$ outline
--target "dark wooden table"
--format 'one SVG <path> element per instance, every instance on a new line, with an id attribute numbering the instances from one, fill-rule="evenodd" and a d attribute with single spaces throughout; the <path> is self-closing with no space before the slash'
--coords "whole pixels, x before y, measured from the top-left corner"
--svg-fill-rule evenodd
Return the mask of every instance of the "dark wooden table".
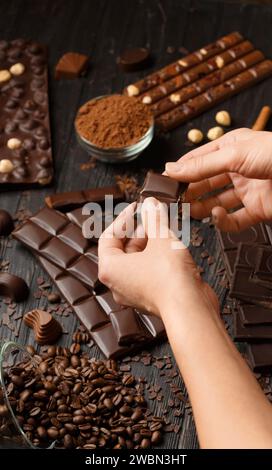
<path id="1" fill-rule="evenodd" d="M 108 93 L 120 91 L 127 84 L 136 80 L 141 74 L 122 74 L 116 66 L 116 57 L 125 46 L 149 46 L 154 55 L 155 69 L 160 67 L 180 57 L 179 46 L 192 51 L 234 30 L 238 30 L 271 57 L 271 42 L 272 6 L 241 2 L 170 0 L 41 0 L 1 0 L 0 39 L 27 37 L 49 44 L 50 97 L 52 132 L 56 177 L 54 187 L 40 190 L 6 192 L 0 194 L 0 207 L 8 210 L 14 215 L 22 206 L 33 212 L 43 206 L 45 196 L 51 192 L 101 186 L 112 183 L 116 174 L 136 175 L 140 182 L 148 167 L 161 171 L 165 161 L 174 160 L 188 150 L 185 136 L 192 123 L 188 123 L 165 137 L 156 139 L 138 160 L 129 164 L 114 166 L 97 163 L 96 167 L 88 171 L 82 171 L 79 166 L 90 158 L 78 145 L 75 138 L 73 122 L 78 107 L 89 98 Z M 193 125 L 206 131 L 214 125 L 214 114 L 219 109 L 229 109 L 236 127 L 250 126 L 263 104 L 272 104 L 271 80 L 268 80 L 194 120 Z M 25 278 L 32 290 L 27 302 L 17 305 L 17 312 L 25 312 L 35 307 L 46 308 L 46 298 L 36 299 L 33 294 L 37 289 L 37 277 L 45 275 L 32 255 L 18 244 L 4 239 L 0 242 L 1 261 L 10 260 L 9 271 Z M 216 290 L 223 306 L 226 293 L 215 274 L 221 261 L 216 256 L 216 244 L 213 230 L 206 224 L 202 224 L 201 231 L 205 241 L 202 247 L 192 249 L 196 261 L 205 268 L 204 277 Z M 63 53 L 70 50 L 88 54 L 91 58 L 91 69 L 87 77 L 72 81 L 55 81 L 53 77 L 54 64 Z M 173 410 L 169 408 L 170 421 L 181 425 L 180 432 L 167 434 L 163 444 L 163 448 L 196 448 L 198 444 L 190 409 L 181 403 L 182 413 L 180 417 L 173 417 Z M 145 367 L 142 363 L 132 363 L 134 375 L 146 377 L 148 383 L 162 385 L 163 402 L 150 401 L 150 408 L 159 415 L 168 405 L 168 399 L 172 397 L 170 388 L 154 365 Z M 0 339 L 15 339 L 22 344 L 33 343 L 33 333 L 19 320 L 19 338 L 14 338 L 14 332 L 2 325 L 0 329 Z M 61 318 L 65 330 L 72 332 L 78 324 L 74 315 Z M 170 345 L 166 342 L 151 349 L 155 357 L 171 353 Z M 208 268 L 206 260 L 201 259 L 200 254 L 205 247 L 215 258 L 215 263 Z M 71 345 L 71 334 L 62 336 L 60 344 Z M 91 351 L 92 355 L 99 356 L 99 352 L 95 346 Z M 183 388 L 182 379 L 178 377 L 174 380 Z M 5 312 L 6 305 L 2 302 L 0 311 Z"/>

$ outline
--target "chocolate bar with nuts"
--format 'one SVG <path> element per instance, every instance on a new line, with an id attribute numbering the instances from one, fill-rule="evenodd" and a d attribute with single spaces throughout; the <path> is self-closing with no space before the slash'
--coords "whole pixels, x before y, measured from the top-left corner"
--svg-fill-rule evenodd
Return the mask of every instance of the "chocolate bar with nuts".
<path id="1" fill-rule="evenodd" d="M 51 146 L 48 99 L 47 54 L 46 47 L 38 43 L 21 39 L 9 41 L 0 41 L 0 105 L 1 109 L 0 120 L 0 128 L 3 129 L 0 142 L 0 187 L 10 189 L 28 185 L 44 186 L 49 184 L 53 177 L 53 166 Z"/>
<path id="2" fill-rule="evenodd" d="M 255 84 L 264 79 L 272 75 L 272 60 L 265 60 L 240 73 L 220 84 L 211 88 L 205 92 L 187 101 L 183 104 L 174 109 L 159 116 L 156 121 L 159 128 L 164 131 L 167 131 L 176 127 L 181 124 L 210 109 L 210 108 Z"/>
<path id="3" fill-rule="evenodd" d="M 160 70 L 155 72 L 139 81 L 126 87 L 125 93 L 131 96 L 137 96 L 156 86 L 161 84 L 196 65 L 197 65 L 211 57 L 219 54 L 226 49 L 235 45 L 243 40 L 243 38 L 239 32 L 233 32 L 198 50 L 193 53 L 170 64 Z"/>
<path id="4" fill-rule="evenodd" d="M 170 94 L 174 100 L 176 92 L 183 87 L 210 74 L 215 70 L 219 70 L 224 66 L 252 51 L 255 47 L 248 41 L 244 41 L 231 48 L 226 50 L 221 55 L 215 56 L 188 70 L 168 80 L 159 86 L 154 87 L 149 91 L 141 95 L 142 102 L 148 104 L 154 103 Z"/>
<path id="5" fill-rule="evenodd" d="M 173 109 L 179 105 L 193 98 L 211 88 L 229 79 L 235 75 L 263 60 L 264 56 L 261 51 L 256 50 L 244 56 L 240 59 L 236 60 L 228 65 L 211 73 L 189 85 L 179 89 L 170 95 L 152 105 L 151 108 L 156 117 Z"/>

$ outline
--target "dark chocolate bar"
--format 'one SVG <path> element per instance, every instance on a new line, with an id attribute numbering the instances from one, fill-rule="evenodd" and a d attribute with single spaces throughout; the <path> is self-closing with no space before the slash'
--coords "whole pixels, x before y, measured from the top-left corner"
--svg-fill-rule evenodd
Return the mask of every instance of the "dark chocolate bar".
<path id="1" fill-rule="evenodd" d="M 264 343 L 249 344 L 247 349 L 249 361 L 252 368 L 255 372 L 271 370 L 272 364 L 272 342 L 262 342 Z"/>
<path id="2" fill-rule="evenodd" d="M 265 285 L 267 287 L 272 289 L 272 246 L 268 246 L 266 247 L 261 247 L 259 248 L 259 252 L 254 271 L 254 279 L 261 284 Z"/>
<path id="3" fill-rule="evenodd" d="M 136 96 L 140 95 L 156 86 L 162 85 L 163 83 L 181 73 L 186 71 L 195 66 L 218 54 L 220 54 L 225 50 L 241 42 L 243 38 L 239 32 L 233 32 L 219 39 L 215 42 L 205 46 L 198 50 L 176 61 L 140 80 L 133 84 L 126 87 L 125 92 L 130 96 Z"/>
<path id="4" fill-rule="evenodd" d="M 249 304 L 243 304 L 239 303 L 237 304 L 237 308 L 241 320 L 244 325 L 272 324 L 272 309 L 268 309 L 263 307 Z"/>
<path id="5" fill-rule="evenodd" d="M 232 280 L 229 294 L 231 298 L 235 298 L 247 302 L 252 303 L 263 306 L 268 308 L 272 308 L 272 290 L 254 281 L 252 277 L 252 270 L 247 268 L 237 267 L 233 276 Z"/>
<path id="6" fill-rule="evenodd" d="M 45 207 L 37 214 L 29 218 L 18 228 L 13 232 L 13 236 L 18 239 L 39 255 L 47 259 L 61 268 L 72 274 L 80 281 L 89 287 L 94 288 L 98 285 L 98 266 L 88 254 L 88 241 L 83 237 L 81 229 L 69 221 L 67 217 L 61 213 Z"/>
<path id="7" fill-rule="evenodd" d="M 272 325 L 267 324 L 263 325 L 264 324 L 244 325 L 241 320 L 239 313 L 235 311 L 234 316 L 234 338 L 236 341 L 243 342 L 243 341 L 250 342 L 266 340 L 272 340 Z"/>
<path id="8" fill-rule="evenodd" d="M 104 354 L 108 357 L 117 357 L 130 352 L 162 336 L 163 324 L 159 319 L 150 317 L 149 323 L 134 309 L 121 306 L 116 304 L 110 291 L 98 281 L 97 248 L 91 241 L 85 239 L 80 228 L 72 222 L 63 214 L 52 209 L 46 207 L 35 215 L 28 219 L 13 232 L 14 237 L 34 251 L 40 262 L 67 301 L 72 307 L 80 320 L 88 330 Z"/>
<path id="9" fill-rule="evenodd" d="M 3 130 L 0 147 L 0 187 L 7 189 L 17 189 L 21 186 L 35 185 L 40 186 L 48 185 L 52 181 L 53 175 L 48 99 L 47 54 L 46 47 L 38 43 L 22 39 L 8 41 L 1 41 L 0 48 L 0 101 L 1 107 L 0 126 Z"/>
<path id="10" fill-rule="evenodd" d="M 253 244 L 256 250 L 256 245 L 269 245 L 270 241 L 266 227 L 264 224 L 258 224 L 240 232 L 222 232 L 216 229 L 217 236 L 219 241 L 223 256 L 223 260 L 225 265 L 227 275 L 230 282 L 234 273 L 237 254 L 238 248 L 240 244 Z"/>
<path id="11" fill-rule="evenodd" d="M 49 208 L 53 208 L 64 212 L 71 211 L 74 209 L 81 207 L 88 202 L 92 202 L 103 203 L 105 199 L 105 196 L 112 196 L 115 204 L 124 200 L 124 195 L 116 184 L 113 186 L 109 186 L 89 189 L 85 190 L 64 192 L 52 194 L 44 199 L 46 204 Z"/>

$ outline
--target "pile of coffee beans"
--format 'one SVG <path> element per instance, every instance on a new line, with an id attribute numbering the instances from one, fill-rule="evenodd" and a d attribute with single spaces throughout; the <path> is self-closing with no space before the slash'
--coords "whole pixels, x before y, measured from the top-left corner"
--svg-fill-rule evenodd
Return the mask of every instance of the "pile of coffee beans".
<path id="1" fill-rule="evenodd" d="M 74 345 L 70 349 L 57 346 L 51 346 L 44 352 L 37 355 L 33 347 L 28 347 L 28 351 L 32 356 L 32 360 L 17 364 L 6 372 L 5 380 L 10 403 L 18 422 L 28 438 L 37 447 L 47 447 L 54 442 L 56 447 L 94 449 L 100 448 L 117 449 L 126 448 L 130 449 L 147 448 L 158 445 L 162 441 L 163 419 L 152 415 L 146 404 L 141 384 L 137 383 L 133 375 L 119 370 L 117 362 L 113 360 L 104 361 L 89 357 Z M 0 398 L 0 430 L 5 431 L 5 422 L 8 418 L 9 410 Z"/>

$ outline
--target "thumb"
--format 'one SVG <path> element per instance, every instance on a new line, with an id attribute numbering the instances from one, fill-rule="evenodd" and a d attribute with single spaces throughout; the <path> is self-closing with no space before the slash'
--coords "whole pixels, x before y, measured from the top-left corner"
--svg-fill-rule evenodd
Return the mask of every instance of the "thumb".
<path id="1" fill-rule="evenodd" d="M 150 197 L 145 199 L 142 205 L 141 210 L 141 216 L 144 229 L 149 241 L 150 240 L 157 240 L 163 238 L 169 238 L 170 234 L 169 226 L 168 209 L 166 203 L 162 203 L 153 197 Z"/>
<path id="2" fill-rule="evenodd" d="M 180 161 L 166 163 L 166 172 L 169 177 L 186 182 L 195 182 L 221 174 L 228 172 L 237 172 L 239 167 L 246 157 L 247 153 L 244 143 L 236 142 L 225 146 L 215 151 L 202 155 L 195 156 L 193 155 L 183 157 Z"/>

